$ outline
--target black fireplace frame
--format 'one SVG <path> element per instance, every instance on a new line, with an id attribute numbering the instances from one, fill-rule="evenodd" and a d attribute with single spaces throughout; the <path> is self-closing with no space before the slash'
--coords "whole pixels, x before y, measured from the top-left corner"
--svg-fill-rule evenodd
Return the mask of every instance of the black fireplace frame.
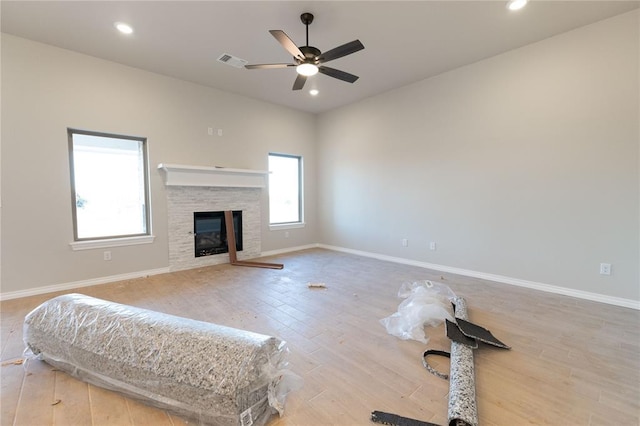
<path id="1" fill-rule="evenodd" d="M 229 252 L 228 248 L 225 217 L 224 216 L 224 211 L 210 211 L 206 212 L 194 212 L 194 226 L 193 230 L 194 238 L 194 251 L 195 257 L 200 257 L 225 253 Z M 243 251 L 242 224 L 242 211 L 238 210 L 233 211 L 234 230 L 236 243 L 236 252 Z"/>

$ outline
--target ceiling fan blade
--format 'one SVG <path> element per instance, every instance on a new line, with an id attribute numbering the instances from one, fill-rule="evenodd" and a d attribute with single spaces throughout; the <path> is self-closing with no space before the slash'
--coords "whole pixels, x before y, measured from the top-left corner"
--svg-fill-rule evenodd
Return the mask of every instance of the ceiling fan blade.
<path id="1" fill-rule="evenodd" d="M 303 75 L 299 74 L 297 74 L 296 81 L 295 79 L 294 84 L 292 90 L 300 90 L 304 87 L 307 77 Z"/>
<path id="2" fill-rule="evenodd" d="M 279 43 L 293 56 L 301 60 L 305 59 L 304 55 L 298 47 L 287 35 L 284 31 L 278 30 L 269 30 L 273 37 L 276 38 Z"/>
<path id="3" fill-rule="evenodd" d="M 245 65 L 246 70 L 247 69 L 273 69 L 284 68 L 293 67 L 297 66 L 294 64 L 290 64 L 280 63 L 278 64 L 255 64 Z"/>
<path id="4" fill-rule="evenodd" d="M 359 77 L 355 75 L 339 70 L 332 68 L 324 66 L 319 66 L 319 72 L 321 73 L 337 79 L 351 83 L 354 83 Z"/>
<path id="5" fill-rule="evenodd" d="M 318 59 L 320 63 L 326 62 L 348 55 L 356 52 L 360 50 L 364 49 L 364 45 L 358 40 L 353 41 L 337 47 L 321 54 Z"/>

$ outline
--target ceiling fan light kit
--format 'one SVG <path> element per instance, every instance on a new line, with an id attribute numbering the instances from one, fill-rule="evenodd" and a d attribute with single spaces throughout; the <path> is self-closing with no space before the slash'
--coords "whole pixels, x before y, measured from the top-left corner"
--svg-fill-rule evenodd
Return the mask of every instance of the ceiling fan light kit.
<path id="1" fill-rule="evenodd" d="M 307 77 L 312 76 L 318 73 L 318 68 L 315 64 L 307 63 L 302 63 L 296 67 L 296 70 L 298 74 L 302 75 Z"/>
<path id="2" fill-rule="evenodd" d="M 281 30 L 270 30 L 271 35 L 293 56 L 294 63 L 267 64 L 256 64 L 244 65 L 248 69 L 263 69 L 286 68 L 295 67 L 298 74 L 293 86 L 293 90 L 300 90 L 304 87 L 307 77 L 320 73 L 350 83 L 354 83 L 359 77 L 349 73 L 322 65 L 323 63 L 343 57 L 364 49 L 364 46 L 358 39 L 335 48 L 323 53 L 315 47 L 309 45 L 309 25 L 313 22 L 314 16 L 310 13 L 303 13 L 300 17 L 302 22 L 306 27 L 306 45 L 302 46 L 298 46 Z"/>

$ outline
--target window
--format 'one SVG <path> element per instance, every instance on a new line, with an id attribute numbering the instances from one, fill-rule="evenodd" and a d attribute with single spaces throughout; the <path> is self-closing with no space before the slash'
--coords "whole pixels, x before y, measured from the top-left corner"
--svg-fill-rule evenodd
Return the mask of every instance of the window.
<path id="1" fill-rule="evenodd" d="M 270 225 L 299 224 L 303 222 L 302 211 L 302 158 L 298 156 L 269 153 L 269 209 Z"/>
<path id="2" fill-rule="evenodd" d="M 72 207 L 74 226 L 74 241 L 81 241 L 150 235 L 150 224 L 147 170 L 146 138 L 116 135 L 68 129 L 72 196 Z"/>

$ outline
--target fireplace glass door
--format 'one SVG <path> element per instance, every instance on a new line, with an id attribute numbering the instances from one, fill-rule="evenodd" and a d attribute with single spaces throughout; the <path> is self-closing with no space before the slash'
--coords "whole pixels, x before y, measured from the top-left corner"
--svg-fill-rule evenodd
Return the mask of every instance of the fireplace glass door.
<path id="1" fill-rule="evenodd" d="M 217 211 L 215 212 L 194 212 L 194 229 L 195 257 L 199 257 L 224 253 L 228 252 L 226 225 L 223 211 Z M 242 211 L 233 211 L 233 216 L 236 245 L 236 251 L 242 251 L 243 247 L 242 238 Z"/>

